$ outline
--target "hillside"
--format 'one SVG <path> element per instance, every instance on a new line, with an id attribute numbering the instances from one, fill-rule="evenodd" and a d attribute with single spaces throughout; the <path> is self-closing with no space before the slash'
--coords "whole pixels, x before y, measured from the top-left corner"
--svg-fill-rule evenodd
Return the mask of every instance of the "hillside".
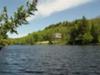
<path id="1" fill-rule="evenodd" d="M 66 21 L 57 23 L 58 24 L 53 24 L 45 28 L 44 30 L 36 32 L 31 33 L 24 37 L 12 40 L 13 42 L 11 43 L 16 44 L 27 44 L 31 45 L 36 44 L 42 44 L 40 43 L 45 42 L 49 44 L 71 44 L 75 45 L 74 44 L 82 45 L 86 44 L 84 45 L 89 44 L 96 44 L 100 43 L 100 17 L 99 17 L 92 19 L 86 19 L 83 15 L 82 19 L 78 19 L 71 22 Z"/>

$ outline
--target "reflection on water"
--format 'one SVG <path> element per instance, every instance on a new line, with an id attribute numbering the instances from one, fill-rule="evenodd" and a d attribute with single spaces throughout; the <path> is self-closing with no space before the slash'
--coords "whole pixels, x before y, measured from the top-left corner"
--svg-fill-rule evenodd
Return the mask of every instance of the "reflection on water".
<path id="1" fill-rule="evenodd" d="M 100 75 L 100 47 L 98 46 L 11 46 L 3 48 L 0 52 L 0 75 Z"/>

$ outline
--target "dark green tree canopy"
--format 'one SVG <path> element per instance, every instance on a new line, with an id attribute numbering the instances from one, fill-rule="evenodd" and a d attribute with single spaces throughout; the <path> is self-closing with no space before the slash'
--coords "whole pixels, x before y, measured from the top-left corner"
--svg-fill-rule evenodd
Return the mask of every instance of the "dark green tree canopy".
<path id="1" fill-rule="evenodd" d="M 30 15 L 34 15 L 34 11 L 38 10 L 36 9 L 37 1 L 38 0 L 28 0 L 26 3 L 26 5 L 22 5 L 17 8 L 17 12 L 16 10 L 12 16 L 9 16 L 8 14 L 7 7 L 5 6 L 2 11 L 2 13 L 0 13 L 0 39 L 4 39 L 7 38 L 7 33 L 9 32 L 13 33 L 17 33 L 16 28 L 22 25 L 22 24 L 26 24 L 29 22 L 25 19 L 28 17 L 30 17 Z"/>

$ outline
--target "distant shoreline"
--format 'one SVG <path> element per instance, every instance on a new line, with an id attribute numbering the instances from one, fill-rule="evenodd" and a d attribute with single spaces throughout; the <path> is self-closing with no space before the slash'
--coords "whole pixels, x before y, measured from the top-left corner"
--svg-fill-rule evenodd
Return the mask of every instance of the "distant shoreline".
<path id="1" fill-rule="evenodd" d="M 81 45 L 63 45 L 57 44 L 59 45 L 55 44 L 50 45 L 48 44 L 35 44 L 33 45 L 7 45 L 10 46 L 100 46 L 100 44 L 93 44 Z M 8 46 L 1 46 L 0 48 L 6 47 Z"/>

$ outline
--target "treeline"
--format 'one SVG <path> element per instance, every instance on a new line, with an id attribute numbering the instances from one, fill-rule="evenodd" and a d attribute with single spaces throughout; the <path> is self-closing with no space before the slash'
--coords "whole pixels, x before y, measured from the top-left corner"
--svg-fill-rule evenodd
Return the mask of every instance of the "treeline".
<path id="1" fill-rule="evenodd" d="M 29 45 L 33 45 L 38 43 L 36 42 L 48 41 L 48 44 L 64 44 L 68 45 L 66 44 L 73 45 L 80 45 L 95 44 L 99 44 L 100 42 L 100 17 L 99 17 L 92 19 L 86 19 L 83 15 L 82 19 L 78 19 L 71 22 L 66 21 L 51 25 L 50 26 L 45 28 L 45 29 L 41 31 L 35 32 L 32 33 L 27 35 L 27 36 L 21 38 L 13 39 L 11 40 L 10 38 L 11 44 L 20 44 L 25 45 L 23 44 Z M 56 38 L 53 38 L 53 35 L 57 36 L 56 33 L 60 33 L 61 34 L 61 38 L 60 39 Z"/>

